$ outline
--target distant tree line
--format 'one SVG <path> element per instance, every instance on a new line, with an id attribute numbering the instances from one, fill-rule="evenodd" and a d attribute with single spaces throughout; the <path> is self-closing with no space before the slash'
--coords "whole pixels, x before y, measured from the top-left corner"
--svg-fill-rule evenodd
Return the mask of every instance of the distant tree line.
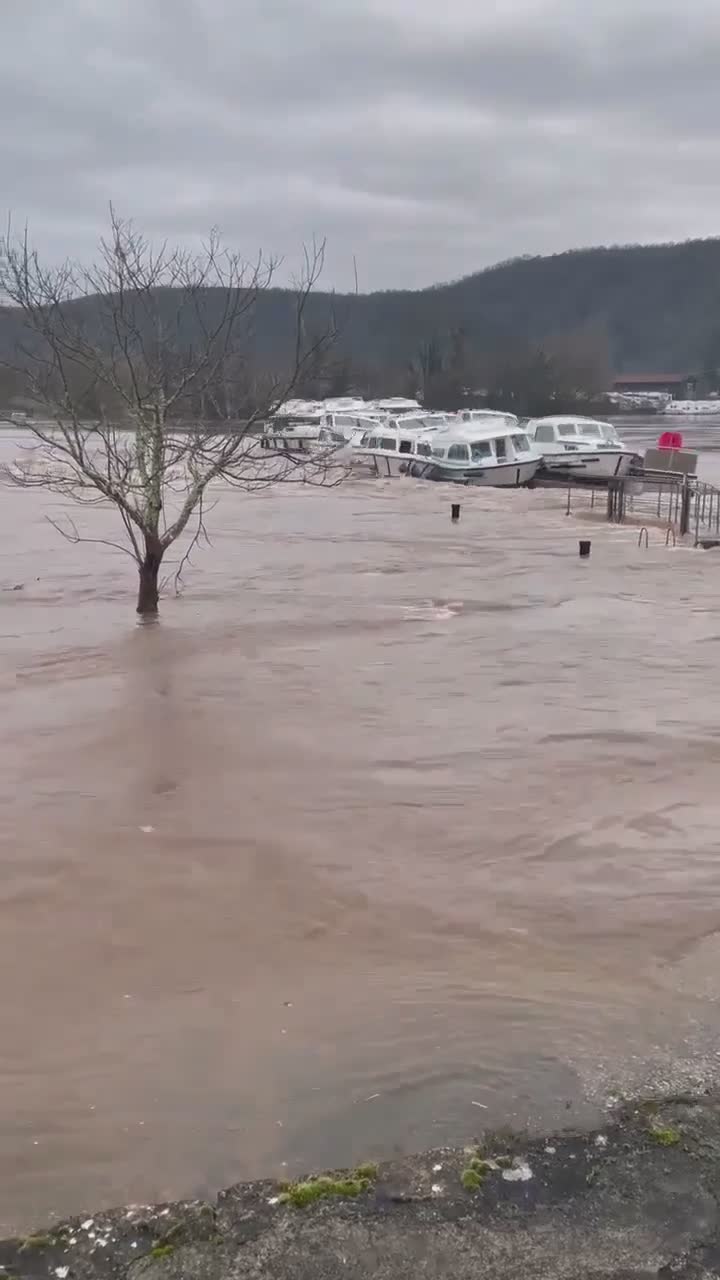
<path id="1" fill-rule="evenodd" d="M 334 330 L 331 359 L 324 349 L 294 392 L 308 396 L 418 394 L 428 406 L 450 408 L 471 402 L 505 405 L 526 413 L 597 403 L 617 372 L 700 373 L 710 389 L 720 389 L 720 239 L 673 244 L 580 250 L 547 257 L 515 259 L 457 281 L 427 289 L 339 295 L 314 290 L 304 314 L 304 341 L 311 350 L 314 336 Z M 267 385 L 291 357 L 296 330 L 293 292 L 272 285 L 258 295 L 242 361 L 228 361 L 202 393 L 178 398 L 177 413 L 221 419 L 249 416 L 266 398 Z M 0 307 L 0 397 L 4 402 L 22 395 L 22 386 L 2 371 L 3 355 L 16 349 L 16 317 Z M 98 409 L 98 389 L 78 374 L 72 397 L 91 415 Z M 95 300 L 85 296 L 76 305 L 86 331 L 95 332 L 101 321 Z M 209 288 L 208 315 L 223 308 L 222 290 Z M 158 300 L 158 310 L 172 316 L 173 304 L 169 296 Z M 188 346 L 198 339 L 189 325 L 178 337 Z"/>
<path id="2" fill-rule="evenodd" d="M 607 338 L 599 329 L 552 337 L 540 343 L 529 340 L 507 341 L 490 350 L 477 350 L 463 329 L 455 328 L 444 334 L 432 334 L 405 363 L 355 361 L 349 353 L 333 357 L 325 368 L 309 369 L 296 392 L 312 400 L 332 396 L 361 395 L 368 398 L 400 394 L 419 398 L 426 408 L 452 411 L 471 406 L 502 407 L 528 417 L 589 407 L 606 407 L 605 398 L 612 379 Z"/>

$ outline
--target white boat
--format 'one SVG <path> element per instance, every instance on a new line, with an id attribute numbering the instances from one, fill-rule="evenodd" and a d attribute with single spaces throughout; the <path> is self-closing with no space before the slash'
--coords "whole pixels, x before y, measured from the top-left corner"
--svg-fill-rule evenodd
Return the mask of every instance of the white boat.
<path id="1" fill-rule="evenodd" d="M 411 413 L 416 414 L 422 412 L 422 407 L 417 400 L 403 397 L 397 396 L 365 402 L 364 410 L 387 417 L 396 417 L 402 414 Z"/>
<path id="2" fill-rule="evenodd" d="M 351 440 L 353 463 L 369 470 L 373 474 L 386 477 L 406 474 L 415 452 L 415 446 L 418 438 L 445 427 L 449 420 L 447 415 L 421 414 L 409 414 L 375 423 L 371 430 L 364 432 L 359 440 Z"/>
<path id="3" fill-rule="evenodd" d="M 519 487 L 527 484 L 533 479 L 541 464 L 541 457 L 512 415 L 503 415 L 514 420 L 504 423 L 495 419 L 489 422 L 476 421 L 458 422 L 418 438 L 409 475 L 432 480 L 495 487 Z"/>
<path id="4" fill-rule="evenodd" d="M 524 428 L 543 458 L 543 470 L 553 475 L 591 480 L 607 480 L 627 474 L 637 455 L 624 445 L 612 424 L 578 416 L 561 415 L 529 420 Z"/>
<path id="5" fill-rule="evenodd" d="M 362 406 L 362 401 L 350 401 L 345 402 L 339 401 L 313 402 L 294 401 L 280 407 L 267 423 L 262 438 L 265 447 L 286 451 L 309 451 L 335 449 L 348 445 L 354 432 L 367 432 L 374 424 L 374 419 L 361 413 L 357 406 Z"/>
<path id="6" fill-rule="evenodd" d="M 325 415 L 324 406 L 320 403 L 296 400 L 287 402 L 279 407 L 266 424 L 261 439 L 261 447 L 288 452 L 309 452 L 317 446 Z"/>
<path id="7" fill-rule="evenodd" d="M 463 422 L 477 424 L 518 426 L 519 420 L 516 415 L 508 412 L 484 409 L 469 409 L 461 411 L 459 416 Z"/>
<path id="8" fill-rule="evenodd" d="M 336 448 L 349 445 L 360 440 L 378 425 L 375 419 L 365 414 L 344 412 L 329 412 L 324 415 L 320 429 L 318 440 L 322 448 Z"/>

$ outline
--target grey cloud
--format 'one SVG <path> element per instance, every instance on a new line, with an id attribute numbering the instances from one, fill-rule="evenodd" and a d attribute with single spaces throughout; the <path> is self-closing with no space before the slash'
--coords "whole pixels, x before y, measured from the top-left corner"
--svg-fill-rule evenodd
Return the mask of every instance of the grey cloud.
<path id="1" fill-rule="evenodd" d="M 64 0 L 4 0 L 0 49 L 0 88 L 5 123 L 0 148 L 6 202 L 51 255 L 92 253 L 109 199 L 153 233 L 194 239 L 218 223 L 230 241 L 251 254 L 259 244 L 290 257 L 313 232 L 329 237 L 328 284 L 348 285 L 356 256 L 362 287 L 416 286 L 466 273 L 513 254 L 553 251 L 580 244 L 706 235 L 719 232 L 717 111 L 720 26 L 716 0 L 621 0 L 495 0 L 494 7 L 471 0 L 221 0 Z"/>

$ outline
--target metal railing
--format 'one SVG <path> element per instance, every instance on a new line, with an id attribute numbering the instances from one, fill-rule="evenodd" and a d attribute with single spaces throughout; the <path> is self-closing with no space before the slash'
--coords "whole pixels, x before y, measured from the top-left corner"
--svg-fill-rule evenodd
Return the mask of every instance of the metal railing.
<path id="1" fill-rule="evenodd" d="M 630 520 L 663 527 L 667 530 L 666 539 L 669 545 L 670 538 L 693 536 L 695 545 L 707 539 L 720 539 L 720 489 L 690 476 L 669 472 L 636 469 L 626 477 L 610 480 L 605 486 L 567 483 L 566 514 L 582 508 L 604 507 L 607 521 L 620 524 Z"/>

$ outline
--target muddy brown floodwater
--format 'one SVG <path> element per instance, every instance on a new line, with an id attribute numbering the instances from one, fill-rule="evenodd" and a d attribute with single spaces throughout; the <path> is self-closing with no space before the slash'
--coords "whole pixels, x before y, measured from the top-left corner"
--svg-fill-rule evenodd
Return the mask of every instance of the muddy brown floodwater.
<path id="1" fill-rule="evenodd" d="M 103 546 L 71 547 L 43 519 L 60 502 L 39 492 L 2 490 L 0 858 L 0 1214 L 4 1231 L 84 1208 L 208 1191 L 228 1181 L 466 1140 L 489 1123 L 540 1124 L 589 1119 L 610 1094 L 656 1082 L 700 1084 L 714 1077 L 719 1017 L 720 827 L 720 558 L 655 539 L 640 553 L 635 529 L 595 526 L 591 561 L 578 560 L 577 540 L 588 528 L 564 513 L 561 493 L 462 491 L 462 522 L 452 526 L 445 486 L 391 481 L 257 495 L 222 494 L 210 520 L 214 546 L 198 554 L 183 597 L 165 599 L 159 626 L 135 624 L 131 561 Z M 113 513 L 92 508 L 84 526 L 98 538 L 114 533 Z"/>

